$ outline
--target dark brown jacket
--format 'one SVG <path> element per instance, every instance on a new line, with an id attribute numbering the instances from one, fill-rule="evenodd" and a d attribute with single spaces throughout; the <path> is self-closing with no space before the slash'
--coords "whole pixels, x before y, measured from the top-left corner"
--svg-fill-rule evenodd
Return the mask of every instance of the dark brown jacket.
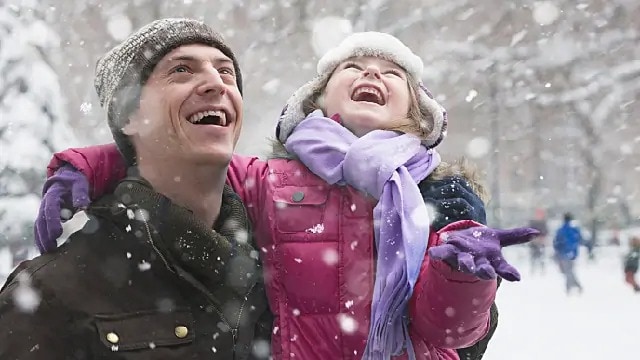
<path id="1" fill-rule="evenodd" d="M 243 229 L 247 227 L 246 216 L 239 200 L 229 189 L 225 189 L 220 217 L 213 230 L 199 222 L 185 209 L 172 204 L 142 181 L 124 180 L 113 194 L 99 201 L 88 210 L 89 222 L 54 253 L 44 255 L 23 263 L 13 272 L 0 293 L 0 359 L 48 359 L 254 359 L 267 352 L 271 325 L 256 252 Z"/>

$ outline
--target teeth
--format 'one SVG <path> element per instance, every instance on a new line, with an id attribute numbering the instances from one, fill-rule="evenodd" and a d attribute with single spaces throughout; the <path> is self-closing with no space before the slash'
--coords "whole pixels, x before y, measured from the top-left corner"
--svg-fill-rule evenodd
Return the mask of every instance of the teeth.
<path id="1" fill-rule="evenodd" d="M 188 120 L 190 122 L 195 124 L 199 122 L 206 116 L 217 116 L 220 120 L 220 125 L 222 126 L 226 126 L 227 122 L 225 113 L 223 111 L 217 110 L 208 110 L 210 111 L 205 111 L 196 113 L 191 116 Z"/>
<path id="2" fill-rule="evenodd" d="M 358 95 L 362 93 L 369 93 L 374 95 L 378 98 L 381 103 L 382 101 L 382 94 L 376 88 L 370 87 L 359 87 L 354 93 L 352 97 L 354 98 Z"/>

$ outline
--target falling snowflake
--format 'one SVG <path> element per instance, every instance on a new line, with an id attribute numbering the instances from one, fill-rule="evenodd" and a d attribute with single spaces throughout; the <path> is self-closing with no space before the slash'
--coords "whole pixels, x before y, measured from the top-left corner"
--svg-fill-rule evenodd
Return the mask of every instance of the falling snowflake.
<path id="1" fill-rule="evenodd" d="M 491 148 L 491 144 L 489 140 L 484 137 L 476 137 L 467 143 L 466 152 L 469 157 L 477 159 L 486 156 L 489 152 Z"/>
<path id="2" fill-rule="evenodd" d="M 323 252 L 322 257 L 323 260 L 327 265 L 332 266 L 337 264 L 339 260 L 339 256 L 338 252 L 334 249 L 328 249 Z"/>
<path id="3" fill-rule="evenodd" d="M 134 218 L 138 221 L 145 222 L 149 221 L 150 217 L 149 213 L 147 210 L 143 209 L 136 209 L 134 213 Z"/>
<path id="4" fill-rule="evenodd" d="M 272 95 L 275 95 L 278 91 L 281 82 L 279 78 L 275 78 L 270 80 L 263 84 L 262 89 L 265 93 Z"/>
<path id="5" fill-rule="evenodd" d="M 115 14 L 108 19 L 107 24 L 107 30 L 110 35 L 116 40 L 121 41 L 125 39 L 132 31 L 132 24 L 130 20 L 126 15 L 122 14 Z"/>
<path id="6" fill-rule="evenodd" d="M 467 102 L 470 102 L 474 100 L 477 97 L 478 93 L 475 89 L 471 89 L 468 94 L 465 98 L 466 103 Z"/>
<path id="7" fill-rule="evenodd" d="M 426 207 L 424 206 L 418 206 L 411 212 L 410 217 L 411 221 L 415 224 L 422 225 L 426 228 L 428 224 L 429 220 L 429 214 Z"/>
<path id="8" fill-rule="evenodd" d="M 91 113 L 92 109 L 92 104 L 88 102 L 84 102 L 80 105 L 80 109 L 83 114 L 87 115 Z"/>
<path id="9" fill-rule="evenodd" d="M 341 329 L 344 333 L 348 334 L 352 334 L 356 331 L 358 326 L 356 320 L 350 316 L 346 314 L 339 314 L 337 319 L 339 323 Z"/>
<path id="10" fill-rule="evenodd" d="M 247 231 L 243 229 L 239 229 L 234 232 L 234 237 L 237 243 L 238 242 L 240 244 L 246 244 L 248 243 L 249 235 L 248 231 Z"/>
<path id="11" fill-rule="evenodd" d="M 447 307 L 445 310 L 445 315 L 449 317 L 454 317 L 456 312 L 454 308 L 450 307 Z"/>
<path id="12" fill-rule="evenodd" d="M 156 344 L 154 342 L 150 342 L 149 344 L 149 348 L 151 349 L 155 349 L 156 348 Z"/>
<path id="13" fill-rule="evenodd" d="M 262 340 L 257 340 L 253 342 L 253 349 L 252 351 L 255 358 L 260 359 L 264 359 L 268 358 L 271 354 L 270 344 L 268 341 Z"/>
<path id="14" fill-rule="evenodd" d="M 145 260 L 141 260 L 143 261 L 138 265 L 139 270 L 142 272 L 146 271 L 150 269 L 151 269 L 151 264 L 145 261 Z"/>
<path id="15" fill-rule="evenodd" d="M 295 258 L 294 261 L 298 263 L 302 263 L 302 259 L 298 258 Z"/>
<path id="16" fill-rule="evenodd" d="M 15 304 L 19 311 L 27 313 L 33 313 L 38 307 L 41 301 L 40 295 L 31 285 L 29 280 L 23 281 L 19 280 L 19 284 L 15 290 L 13 294 L 13 299 Z"/>
<path id="17" fill-rule="evenodd" d="M 539 24 L 544 26 L 549 25 L 555 22 L 559 15 L 560 11 L 554 3 L 550 1 L 542 1 L 534 3 L 533 13 L 532 14 L 535 21 Z"/>
<path id="18" fill-rule="evenodd" d="M 324 232 L 324 224 L 317 224 L 310 228 L 305 230 L 306 233 L 319 234 Z"/>
<path id="19" fill-rule="evenodd" d="M 347 36 L 353 32 L 353 27 L 350 20 L 340 17 L 330 16 L 317 19 L 313 24 L 312 31 L 312 37 L 311 44 L 315 54 L 319 56 L 323 55 L 330 49 L 337 45 Z"/>
<path id="20" fill-rule="evenodd" d="M 293 311 L 292 312 L 295 317 L 296 315 L 296 317 L 300 315 L 300 310 L 298 309 L 293 309 Z"/>
<path id="21" fill-rule="evenodd" d="M 349 309 L 354 305 L 354 301 L 352 300 L 350 300 L 346 302 L 345 305 L 347 309 Z"/>

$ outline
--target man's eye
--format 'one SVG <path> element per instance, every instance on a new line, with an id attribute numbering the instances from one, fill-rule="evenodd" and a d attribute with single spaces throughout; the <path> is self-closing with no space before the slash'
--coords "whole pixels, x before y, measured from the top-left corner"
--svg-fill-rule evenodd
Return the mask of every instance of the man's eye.
<path id="1" fill-rule="evenodd" d="M 217 71 L 221 74 L 228 75 L 234 75 L 234 73 L 233 69 L 229 68 L 222 68 Z"/>
<path id="2" fill-rule="evenodd" d="M 179 65 L 179 66 L 174 67 L 172 72 L 179 73 L 184 73 L 189 72 L 189 68 L 188 67 L 183 65 Z"/>

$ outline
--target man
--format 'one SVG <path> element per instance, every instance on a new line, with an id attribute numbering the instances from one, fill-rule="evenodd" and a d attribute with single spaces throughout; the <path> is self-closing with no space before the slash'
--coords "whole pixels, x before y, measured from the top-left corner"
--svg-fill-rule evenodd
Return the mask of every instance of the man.
<path id="1" fill-rule="evenodd" d="M 261 330 L 270 330 L 270 320 L 263 326 L 258 320 L 268 310 L 257 253 L 248 239 L 250 229 L 245 209 L 239 199 L 225 183 L 226 173 L 242 124 L 241 74 L 236 58 L 218 34 L 201 22 L 185 19 L 162 19 L 143 27 L 100 59 L 96 68 L 95 86 L 102 104 L 107 110 L 109 124 L 117 144 L 133 171 L 113 192 L 88 207 L 89 222 L 56 251 L 23 263 L 11 274 L 0 295 L 0 359 L 253 359 L 252 342 Z"/>
<path id="2" fill-rule="evenodd" d="M 573 288 L 577 288 L 581 294 L 583 289 L 576 276 L 574 270 L 574 264 L 578 254 L 579 247 L 582 242 L 582 237 L 579 228 L 572 224 L 573 219 L 573 215 L 565 212 L 563 225 L 557 231 L 553 243 L 556 259 L 558 262 L 560 269 L 566 280 L 566 291 L 568 295 Z"/>

